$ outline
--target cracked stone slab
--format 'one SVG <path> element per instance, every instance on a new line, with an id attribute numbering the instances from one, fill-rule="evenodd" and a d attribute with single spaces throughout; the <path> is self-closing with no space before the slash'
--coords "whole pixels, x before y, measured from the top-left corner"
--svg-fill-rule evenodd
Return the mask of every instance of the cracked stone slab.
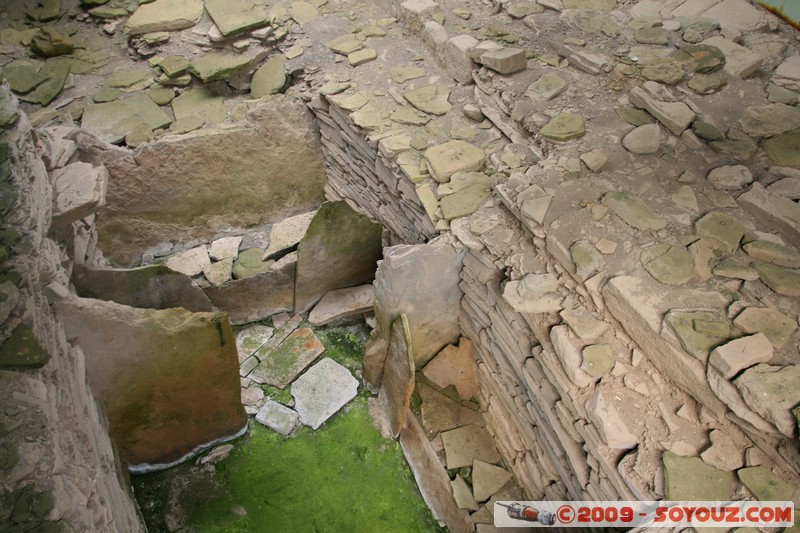
<path id="1" fill-rule="evenodd" d="M 316 430 L 327 420 L 353 399 L 357 395 L 358 382 L 352 375 L 348 369 L 329 358 L 324 358 L 294 382 L 291 387 L 291 393 L 295 400 L 295 408 L 302 423 Z"/>
<path id="2" fill-rule="evenodd" d="M 732 326 L 723 312 L 718 310 L 685 310 L 675 309 L 666 314 L 665 321 L 675 334 L 681 345 L 687 352 L 702 361 L 707 359 L 711 350 L 717 346 L 739 335 L 736 329 Z"/>
<path id="3" fill-rule="evenodd" d="M 365 313 L 373 309 L 373 298 L 374 292 L 371 284 L 363 285 L 330 291 L 316 304 L 310 313 L 308 319 L 311 324 L 315 326 L 325 325 L 340 319 Z"/>
<path id="4" fill-rule="evenodd" d="M 140 124 L 144 124 L 151 129 L 157 129 L 169 125 L 173 120 L 146 94 L 141 93 L 127 98 L 121 98 L 111 102 L 88 104 L 85 108 L 82 118 L 81 126 L 103 141 L 113 144 L 119 143 Z"/>
<path id="5" fill-rule="evenodd" d="M 294 410 L 279 403 L 272 400 L 267 400 L 255 416 L 256 421 L 265 426 L 285 436 L 290 435 L 296 426 L 299 420 L 299 414 Z"/>
<path id="6" fill-rule="evenodd" d="M 261 383 L 265 383 L 283 389 L 291 382 L 324 351 L 324 347 L 312 330 L 308 328 L 301 328 L 296 330 L 285 339 L 279 346 L 263 356 L 259 356 L 261 363 L 248 375 L 252 380 Z"/>
<path id="7" fill-rule="evenodd" d="M 448 469 L 459 468 L 473 465 L 474 460 L 480 460 L 492 464 L 499 463 L 501 457 L 491 437 L 484 429 L 474 425 L 468 425 L 441 434 L 444 446 L 447 466 Z"/>

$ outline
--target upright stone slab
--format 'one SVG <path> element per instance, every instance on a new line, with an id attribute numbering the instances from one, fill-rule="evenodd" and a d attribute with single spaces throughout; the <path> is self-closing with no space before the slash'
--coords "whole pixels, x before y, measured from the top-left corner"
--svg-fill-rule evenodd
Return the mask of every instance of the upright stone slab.
<path id="1" fill-rule="evenodd" d="M 198 446 L 235 434 L 245 426 L 247 418 L 241 403 L 237 352 L 235 338 L 224 313 L 194 313 L 178 308 L 162 310 L 138 309 L 110 302 L 72 297 L 60 301 L 56 306 L 64 320 L 67 338 L 76 338 L 85 353 L 89 385 L 108 417 L 110 434 L 120 452 L 121 458 L 131 465 L 162 464 L 180 460 Z"/>
<path id="2" fill-rule="evenodd" d="M 411 398 L 414 388 L 414 378 L 415 368 L 408 323 L 406 314 L 402 314 L 392 322 L 388 353 L 386 358 L 381 386 L 378 396 L 379 401 L 388 422 L 391 438 L 396 438 L 405 427 L 409 410 Z"/>
<path id="3" fill-rule="evenodd" d="M 209 312 L 214 310 L 211 302 L 189 276 L 174 271 L 163 265 L 155 265 L 131 269 L 93 268 L 75 264 L 72 280 L 80 297 L 112 301 L 124 305 L 141 308 L 164 309 L 182 307 L 193 312 Z"/>
<path id="4" fill-rule="evenodd" d="M 249 374 L 250 378 L 258 383 L 263 383 L 283 389 L 290 383 L 324 351 L 324 346 L 310 328 L 300 328 L 291 333 L 278 347 L 263 354 L 259 351 L 258 356 L 262 362 Z"/>
<path id="5" fill-rule="evenodd" d="M 248 227 L 276 222 L 294 214 L 315 208 L 323 199 L 325 178 L 324 165 L 313 123 L 304 104 L 276 95 L 269 100 L 259 102 L 241 123 L 229 128 L 209 128 L 178 137 L 164 138 L 110 163 L 106 209 L 98 220 L 99 246 L 113 262 L 126 266 L 134 264 L 131 259 L 148 247 L 164 241 L 208 240 L 214 237 L 215 220 L 223 220 L 232 227 Z"/>
<path id="6" fill-rule="evenodd" d="M 355 211 L 344 201 L 324 203 L 312 220 L 306 233 L 298 246 L 298 253 L 294 307 L 296 312 L 305 312 L 327 293 L 331 290 L 368 283 L 374 278 L 376 265 L 381 256 L 381 241 L 382 227 L 368 217 Z"/>
<path id="7" fill-rule="evenodd" d="M 387 248 L 376 273 L 375 290 L 375 312 L 380 336 L 388 339 L 392 321 L 402 313 L 407 314 L 414 361 L 417 367 L 422 367 L 446 345 L 457 342 L 460 336 L 459 315 L 462 292 L 459 286 L 463 255 L 444 239 L 440 238 L 423 245 L 402 245 Z"/>

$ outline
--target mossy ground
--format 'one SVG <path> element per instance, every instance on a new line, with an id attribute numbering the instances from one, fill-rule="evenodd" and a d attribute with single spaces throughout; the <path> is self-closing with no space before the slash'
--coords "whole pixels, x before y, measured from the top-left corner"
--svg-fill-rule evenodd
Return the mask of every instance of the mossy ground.
<path id="1" fill-rule="evenodd" d="M 214 466 L 186 464 L 167 471 L 134 477 L 134 485 L 150 531 L 164 531 L 183 525 L 182 531 L 233 533 L 238 532 L 412 532 L 441 531 L 420 495 L 397 442 L 384 440 L 373 424 L 367 409 L 368 394 L 362 386 L 356 399 L 316 431 L 303 427 L 289 440 L 254 422 L 247 435 L 235 443 L 235 448 L 229 457 Z M 327 349 L 322 357 L 330 357 L 351 370 L 358 379 L 361 374 L 361 356 L 367 336 L 366 328 L 359 326 L 319 328 L 315 331 Z"/>

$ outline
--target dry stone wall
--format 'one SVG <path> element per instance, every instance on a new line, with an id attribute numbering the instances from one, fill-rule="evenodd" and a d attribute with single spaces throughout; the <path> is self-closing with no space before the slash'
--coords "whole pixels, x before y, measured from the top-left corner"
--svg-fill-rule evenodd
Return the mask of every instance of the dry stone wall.
<path id="1" fill-rule="evenodd" d="M 3 308 L 0 384 L 3 411 L 0 436 L 2 480 L 0 484 L 0 529 L 55 527 L 70 530 L 135 532 L 144 531 L 124 474 L 120 469 L 107 432 L 106 420 L 88 387 L 83 350 L 67 340 L 61 319 L 49 306 L 48 297 L 66 292 L 71 266 L 92 257 L 96 234 L 91 213 L 96 205 L 91 196 L 97 185 L 96 174 L 90 170 L 82 175 L 89 181 L 82 190 L 90 192 L 86 202 L 75 201 L 76 195 L 64 196 L 62 206 L 71 205 L 82 220 L 63 216 L 58 230 L 50 232 L 55 209 L 59 209 L 57 177 L 74 170 L 69 161 L 75 150 L 74 144 L 60 136 L 58 129 L 32 133 L 27 117 L 17 111 L 15 104 L 7 99 L 2 110 L 12 116 L 1 136 L 4 180 L 2 226 L 4 260 L 2 268 Z M 7 97 L 6 89 L 0 86 L 0 95 Z"/>

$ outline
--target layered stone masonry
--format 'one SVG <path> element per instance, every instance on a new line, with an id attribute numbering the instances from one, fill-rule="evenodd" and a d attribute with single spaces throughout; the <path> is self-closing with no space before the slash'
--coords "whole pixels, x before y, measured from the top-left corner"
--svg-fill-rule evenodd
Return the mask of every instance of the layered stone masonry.
<path id="1" fill-rule="evenodd" d="M 2 270 L 2 328 L 0 394 L 3 400 L 0 440 L 2 479 L 0 494 L 3 509 L 10 511 L 0 516 L 0 528 L 62 528 L 90 531 L 138 532 L 144 530 L 125 476 L 118 465 L 104 416 L 88 387 L 83 350 L 67 339 L 61 318 L 48 306 L 49 299 L 66 294 L 72 265 L 93 262 L 96 237 L 93 212 L 104 198 L 105 169 L 71 162 L 76 149 L 74 142 L 64 138 L 65 129 L 53 128 L 33 134 L 28 119 L 7 96 L 6 87 L 0 87 L 4 117 L 10 117 L 0 138 L 3 155 Z"/>

